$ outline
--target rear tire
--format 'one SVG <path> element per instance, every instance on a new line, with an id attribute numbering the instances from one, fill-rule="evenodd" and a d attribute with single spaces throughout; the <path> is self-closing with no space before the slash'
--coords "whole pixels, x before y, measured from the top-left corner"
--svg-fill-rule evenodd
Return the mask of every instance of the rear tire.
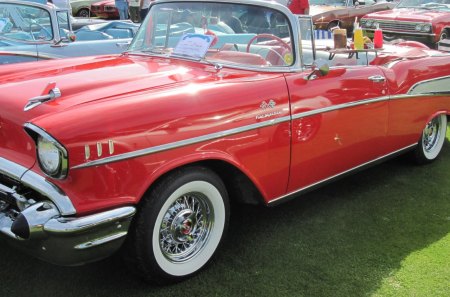
<path id="1" fill-rule="evenodd" d="M 414 157 L 415 161 L 419 164 L 423 164 L 430 163 L 437 159 L 443 147 L 446 135 L 447 123 L 447 117 L 445 114 L 441 114 L 432 119 L 430 122 L 428 122 L 422 133 L 422 135 L 414 152 Z"/>
<path id="2" fill-rule="evenodd" d="M 128 265 L 144 279 L 153 283 L 162 284 L 172 283 L 184 280 L 201 270 L 212 258 L 222 241 L 228 225 L 229 215 L 229 205 L 227 191 L 221 179 L 212 171 L 203 167 L 191 167 L 178 170 L 170 174 L 159 183 L 144 197 L 140 208 L 134 220 L 127 242 L 126 249 Z"/>

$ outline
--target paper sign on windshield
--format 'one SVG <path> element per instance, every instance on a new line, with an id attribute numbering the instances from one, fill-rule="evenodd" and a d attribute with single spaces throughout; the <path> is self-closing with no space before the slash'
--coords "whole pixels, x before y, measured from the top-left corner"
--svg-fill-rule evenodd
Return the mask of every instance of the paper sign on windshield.
<path id="1" fill-rule="evenodd" d="M 203 58 L 211 44 L 214 39 L 214 36 L 202 34 L 188 33 L 183 35 L 174 49 L 172 54 L 177 55 L 187 56 L 197 58 Z"/>

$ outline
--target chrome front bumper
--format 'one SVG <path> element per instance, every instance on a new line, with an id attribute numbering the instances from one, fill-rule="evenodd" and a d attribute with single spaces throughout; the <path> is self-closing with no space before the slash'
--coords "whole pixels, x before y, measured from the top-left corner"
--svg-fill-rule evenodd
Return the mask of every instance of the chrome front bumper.
<path id="1" fill-rule="evenodd" d="M 136 210 L 134 206 L 126 206 L 82 217 L 74 217 L 75 210 L 67 196 L 57 187 L 38 175 L 26 169 L 3 158 L 0 158 L 0 174 L 4 181 L 8 179 L 33 190 L 40 199 L 35 199 L 31 197 L 25 197 L 16 192 L 16 187 L 0 182 L 0 235 L 15 247 L 46 261 L 61 265 L 77 265 L 105 258 L 119 249 L 125 239 L 132 218 Z M 21 211 L 11 204 L 15 199 L 21 206 Z"/>

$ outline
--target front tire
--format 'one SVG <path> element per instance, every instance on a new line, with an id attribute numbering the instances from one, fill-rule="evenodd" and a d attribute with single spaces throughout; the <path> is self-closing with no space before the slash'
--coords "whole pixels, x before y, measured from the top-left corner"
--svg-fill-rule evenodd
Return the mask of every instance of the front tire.
<path id="1" fill-rule="evenodd" d="M 439 155 L 443 147 L 446 135 L 447 123 L 447 117 L 444 113 L 435 117 L 429 122 L 426 125 L 422 133 L 422 135 L 414 152 L 414 156 L 415 160 L 418 164 L 423 164 L 430 163 L 436 159 Z"/>
<path id="2" fill-rule="evenodd" d="M 213 172 L 203 167 L 192 167 L 175 171 L 170 174 L 159 183 L 143 199 L 142 204 L 129 235 L 127 249 L 129 265 L 141 276 L 146 280 L 154 283 L 163 284 L 181 281 L 195 274 L 209 262 L 218 248 L 227 229 L 229 217 L 229 205 L 227 191 L 221 179 Z"/>
<path id="3" fill-rule="evenodd" d="M 83 8 L 78 11 L 76 16 L 78 17 L 87 18 L 91 16 L 90 11 L 90 10 L 86 8 Z"/>

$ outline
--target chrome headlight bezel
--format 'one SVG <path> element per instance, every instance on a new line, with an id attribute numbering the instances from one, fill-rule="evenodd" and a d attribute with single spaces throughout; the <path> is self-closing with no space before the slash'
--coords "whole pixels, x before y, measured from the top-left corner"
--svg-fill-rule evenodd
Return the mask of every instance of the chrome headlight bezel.
<path id="1" fill-rule="evenodd" d="M 35 142 L 36 152 L 36 156 L 39 166 L 43 173 L 49 177 L 57 179 L 63 179 L 67 177 L 68 169 L 68 153 L 64 146 L 60 144 L 57 140 L 50 135 L 44 130 L 33 124 L 27 122 L 25 129 Z"/>

